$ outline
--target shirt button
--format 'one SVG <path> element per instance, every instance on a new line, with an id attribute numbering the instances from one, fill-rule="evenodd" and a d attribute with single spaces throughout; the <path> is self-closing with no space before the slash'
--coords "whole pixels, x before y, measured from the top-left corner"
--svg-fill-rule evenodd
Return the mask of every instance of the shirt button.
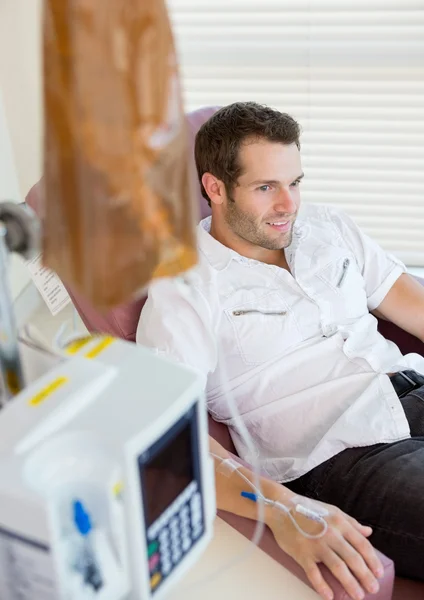
<path id="1" fill-rule="evenodd" d="M 334 335 L 337 331 L 337 327 L 334 325 L 323 326 L 323 331 L 324 335 L 328 337 Z"/>

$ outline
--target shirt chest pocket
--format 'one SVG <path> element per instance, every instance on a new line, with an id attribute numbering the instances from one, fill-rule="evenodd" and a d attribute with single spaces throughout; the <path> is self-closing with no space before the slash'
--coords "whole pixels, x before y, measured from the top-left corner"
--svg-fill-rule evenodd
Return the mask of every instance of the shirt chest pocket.
<path id="1" fill-rule="evenodd" d="M 361 317 L 368 312 L 367 299 L 364 280 L 357 264 L 353 257 L 345 255 L 337 258 L 317 273 L 317 276 L 321 282 L 322 291 L 321 295 L 325 302 L 330 306 L 333 317 L 340 324 L 347 321 Z"/>
<path id="2" fill-rule="evenodd" d="M 234 335 L 238 352 L 245 363 L 251 365 L 258 365 L 267 361 L 272 360 L 281 355 L 301 341 L 301 333 L 293 312 L 284 300 L 283 295 L 276 290 L 256 299 L 250 299 L 248 294 L 236 304 L 225 310 L 226 317 L 230 325 L 230 331 Z"/>

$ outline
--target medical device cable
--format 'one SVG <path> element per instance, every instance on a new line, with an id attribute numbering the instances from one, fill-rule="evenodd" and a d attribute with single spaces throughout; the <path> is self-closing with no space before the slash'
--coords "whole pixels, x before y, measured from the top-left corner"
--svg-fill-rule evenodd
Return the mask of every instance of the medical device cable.
<path id="1" fill-rule="evenodd" d="M 258 516 L 254 532 L 247 549 L 240 553 L 230 560 L 225 562 L 204 577 L 191 583 L 184 587 L 184 591 L 202 585 L 238 564 L 244 560 L 246 560 L 259 544 L 265 529 L 264 516 L 265 506 L 261 489 L 259 463 L 252 439 L 244 423 L 236 405 L 232 391 L 229 384 L 228 372 L 224 361 L 220 364 L 221 372 L 221 376 L 222 394 L 227 403 L 232 419 L 237 422 L 239 429 L 239 433 L 249 452 L 249 460 L 251 464 L 253 477 L 255 488 L 259 491 L 258 498 Z M 179 278 L 181 285 L 181 290 L 184 294 L 186 299 L 190 301 L 191 292 L 193 285 L 190 281 L 190 277 L 187 273 L 183 278 Z M 222 348 L 219 338 L 217 336 L 217 355 L 220 355 Z"/>
<path id="2" fill-rule="evenodd" d="M 219 365 L 221 378 L 222 394 L 226 401 L 233 421 L 237 422 L 239 434 L 248 450 L 248 459 L 252 469 L 253 484 L 239 469 L 235 469 L 238 475 L 255 490 L 255 501 L 258 505 L 258 517 L 253 535 L 250 539 L 250 543 L 246 550 L 242 551 L 230 560 L 225 562 L 206 576 L 187 585 L 182 589 L 187 590 L 205 583 L 227 571 L 249 557 L 259 543 L 265 530 L 264 516 L 266 500 L 262 493 L 261 484 L 261 475 L 258 454 L 255 449 L 253 440 L 244 423 L 235 401 L 233 393 L 230 387 L 228 372 L 224 360 Z M 326 510 L 320 514 L 313 510 L 299 504 L 295 506 L 295 510 L 312 520 L 320 522 L 323 526 L 322 531 L 317 534 L 310 534 L 301 528 L 294 517 L 286 506 L 278 502 L 268 501 L 277 509 L 287 514 L 300 534 L 310 539 L 316 539 L 324 536 L 329 526 L 322 515 L 328 514 Z M 180 288 L 189 302 L 193 285 L 190 281 L 190 275 L 186 274 L 183 278 L 179 278 L 181 284 Z M 218 336 L 216 336 L 217 348 L 217 356 L 221 355 L 222 345 Z M 211 456 L 215 454 L 210 451 Z M 220 457 L 221 460 L 226 460 Z"/>

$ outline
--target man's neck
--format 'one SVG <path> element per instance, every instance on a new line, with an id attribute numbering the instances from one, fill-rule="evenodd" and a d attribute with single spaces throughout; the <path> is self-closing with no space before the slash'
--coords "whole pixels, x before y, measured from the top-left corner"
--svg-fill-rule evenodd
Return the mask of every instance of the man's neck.
<path id="1" fill-rule="evenodd" d="M 217 227 L 212 217 L 211 222 L 210 235 L 219 242 L 225 246 L 233 250 L 242 256 L 268 264 L 277 266 L 290 271 L 285 255 L 284 249 L 274 250 L 270 250 L 260 247 L 240 238 L 230 230 Z"/>

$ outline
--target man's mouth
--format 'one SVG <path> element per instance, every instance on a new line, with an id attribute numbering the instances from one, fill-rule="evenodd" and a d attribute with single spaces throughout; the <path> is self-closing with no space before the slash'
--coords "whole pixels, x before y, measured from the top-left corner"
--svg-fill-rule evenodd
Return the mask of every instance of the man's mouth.
<path id="1" fill-rule="evenodd" d="M 271 222 L 267 222 L 266 224 L 270 226 L 274 229 L 280 232 L 286 232 L 290 230 L 292 224 L 291 221 L 275 221 Z"/>

